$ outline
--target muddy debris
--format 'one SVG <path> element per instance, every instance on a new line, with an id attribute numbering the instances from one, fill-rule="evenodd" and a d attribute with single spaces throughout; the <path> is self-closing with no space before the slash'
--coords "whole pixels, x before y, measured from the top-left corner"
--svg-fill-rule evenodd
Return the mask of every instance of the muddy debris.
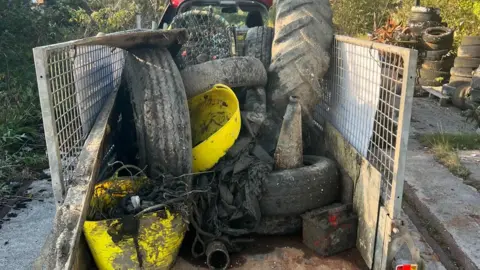
<path id="1" fill-rule="evenodd" d="M 13 218 L 18 216 L 18 214 L 14 213 L 8 213 L 7 216 L 9 218 Z"/>

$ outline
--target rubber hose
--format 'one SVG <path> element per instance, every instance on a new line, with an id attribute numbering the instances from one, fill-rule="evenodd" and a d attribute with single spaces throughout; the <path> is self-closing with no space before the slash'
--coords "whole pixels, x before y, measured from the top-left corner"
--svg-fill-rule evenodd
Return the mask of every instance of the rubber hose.
<path id="1" fill-rule="evenodd" d="M 206 249 L 207 263 L 209 269 L 219 269 L 223 270 L 227 269 L 230 264 L 230 259 L 228 251 L 225 245 L 221 242 L 217 241 L 213 241 L 208 244 Z"/>

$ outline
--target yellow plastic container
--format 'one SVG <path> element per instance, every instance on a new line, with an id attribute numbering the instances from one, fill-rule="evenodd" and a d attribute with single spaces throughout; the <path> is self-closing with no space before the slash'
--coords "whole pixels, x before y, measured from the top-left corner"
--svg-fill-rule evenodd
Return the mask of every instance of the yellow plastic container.
<path id="1" fill-rule="evenodd" d="M 226 153 L 231 148 L 238 137 L 241 126 L 241 120 L 239 104 L 238 100 L 234 92 L 227 85 L 217 84 L 213 88 L 206 92 L 192 98 L 188 101 L 191 121 L 193 149 L 192 148 L 193 160 L 193 171 L 198 172 L 205 171 L 213 167 Z"/>
<path id="2" fill-rule="evenodd" d="M 97 266 L 101 270 L 134 269 L 170 269 L 174 263 L 185 234 L 187 226 L 180 215 L 165 210 L 145 214 L 135 219 L 131 217 L 126 217 L 122 219 L 111 219 L 96 221 L 85 221 L 83 228 L 85 237 Z M 91 207 L 107 208 L 119 202 L 121 198 L 139 189 L 145 183 L 146 177 L 134 178 L 118 178 L 118 174 L 112 179 L 101 183 L 96 186 L 94 196 L 91 202 Z M 113 193 L 108 189 L 113 187 Z M 138 248 L 135 247 L 138 242 Z"/>

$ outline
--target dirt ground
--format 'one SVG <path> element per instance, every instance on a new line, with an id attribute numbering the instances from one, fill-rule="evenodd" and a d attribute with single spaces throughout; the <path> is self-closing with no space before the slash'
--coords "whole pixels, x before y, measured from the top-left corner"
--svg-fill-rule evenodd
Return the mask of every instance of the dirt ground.
<path id="1" fill-rule="evenodd" d="M 476 129 L 473 123 L 466 123 L 465 118 L 460 115 L 460 110 L 452 106 L 448 107 L 440 107 L 437 100 L 433 98 L 414 98 L 413 102 L 410 135 L 411 137 L 422 134 L 443 132 L 446 133 L 475 133 Z"/>

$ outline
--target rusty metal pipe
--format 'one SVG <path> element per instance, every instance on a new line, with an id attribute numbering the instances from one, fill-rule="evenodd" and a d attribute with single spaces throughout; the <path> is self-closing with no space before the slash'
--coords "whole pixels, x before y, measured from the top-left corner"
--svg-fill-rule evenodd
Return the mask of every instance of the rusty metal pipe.
<path id="1" fill-rule="evenodd" d="M 218 241 L 213 241 L 208 244 L 206 249 L 207 263 L 209 269 L 217 269 L 222 270 L 227 269 L 230 264 L 230 259 L 228 251 L 226 247 L 222 242 Z"/>

